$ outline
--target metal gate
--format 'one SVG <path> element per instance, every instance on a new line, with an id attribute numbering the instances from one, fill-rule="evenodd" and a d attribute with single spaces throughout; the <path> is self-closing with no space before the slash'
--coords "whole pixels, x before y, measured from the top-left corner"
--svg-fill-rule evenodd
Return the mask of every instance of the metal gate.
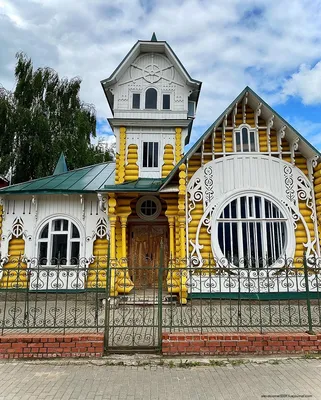
<path id="1" fill-rule="evenodd" d="M 106 288 L 109 295 L 106 300 L 105 315 L 105 334 L 104 345 L 106 353 L 146 351 L 154 352 L 161 351 L 162 331 L 162 308 L 163 302 L 167 300 L 164 296 L 165 276 L 163 264 L 162 248 L 160 252 L 159 262 L 155 265 L 151 260 L 146 257 L 146 265 L 123 267 L 113 264 L 112 259 L 107 271 L 107 283 Z"/>

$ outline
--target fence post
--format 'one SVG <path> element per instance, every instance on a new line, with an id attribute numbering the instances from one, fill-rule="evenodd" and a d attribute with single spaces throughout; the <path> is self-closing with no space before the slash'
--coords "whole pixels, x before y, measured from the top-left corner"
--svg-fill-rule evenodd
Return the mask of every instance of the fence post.
<path id="1" fill-rule="evenodd" d="M 306 294 L 307 307 L 308 321 L 308 325 L 309 327 L 307 333 L 312 335 L 315 334 L 313 330 L 312 320 L 311 307 L 310 295 L 309 286 L 308 271 L 306 255 L 305 253 L 304 255 L 303 263 L 304 267 L 305 282 Z"/>
<path id="2" fill-rule="evenodd" d="M 163 307 L 162 300 L 162 287 L 163 283 L 164 257 L 164 248 L 163 239 L 161 239 L 160 248 L 160 263 L 158 277 L 158 303 L 157 301 L 158 307 L 158 348 L 161 353 L 162 347 L 162 305 Z"/>
<path id="3" fill-rule="evenodd" d="M 104 352 L 106 353 L 108 352 L 109 342 L 109 333 L 110 311 L 110 239 L 108 242 L 107 256 L 106 275 L 106 289 L 105 293 L 106 297 L 105 308 L 105 315 L 104 334 Z"/>

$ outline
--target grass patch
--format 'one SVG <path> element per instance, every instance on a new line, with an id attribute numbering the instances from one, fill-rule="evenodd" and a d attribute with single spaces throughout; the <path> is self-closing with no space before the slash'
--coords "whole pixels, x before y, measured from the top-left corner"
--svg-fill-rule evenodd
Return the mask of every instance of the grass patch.
<path id="1" fill-rule="evenodd" d="M 220 360 L 209 360 L 210 365 L 213 366 L 224 366 L 227 364 L 224 361 Z"/>
<path id="2" fill-rule="evenodd" d="M 236 359 L 232 360 L 229 360 L 229 363 L 234 366 L 237 366 L 245 364 L 247 362 L 243 359 Z"/>

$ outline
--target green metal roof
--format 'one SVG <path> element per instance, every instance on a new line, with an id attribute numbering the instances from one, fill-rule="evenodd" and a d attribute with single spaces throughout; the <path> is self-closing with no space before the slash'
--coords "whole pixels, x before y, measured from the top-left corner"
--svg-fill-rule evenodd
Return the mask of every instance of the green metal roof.
<path id="1" fill-rule="evenodd" d="M 68 170 L 65 157 L 63 151 L 60 156 L 54 171 L 53 174 L 54 175 L 58 175 L 63 173 L 68 172 Z"/>
<path id="2" fill-rule="evenodd" d="M 115 162 L 106 162 L 77 169 L 63 173 L 33 180 L 26 182 L 13 185 L 0 189 L 0 195 L 7 194 L 54 194 L 91 193 L 101 191 L 107 185 L 113 184 L 115 179 Z"/>
<path id="3" fill-rule="evenodd" d="M 121 184 L 111 185 L 106 185 L 103 191 L 110 192 L 157 192 L 164 183 L 165 179 L 159 178 L 139 178 L 138 180 L 125 182 Z"/>
<path id="4" fill-rule="evenodd" d="M 151 39 L 151 41 L 157 42 L 157 38 L 155 32 L 153 32 Z"/>

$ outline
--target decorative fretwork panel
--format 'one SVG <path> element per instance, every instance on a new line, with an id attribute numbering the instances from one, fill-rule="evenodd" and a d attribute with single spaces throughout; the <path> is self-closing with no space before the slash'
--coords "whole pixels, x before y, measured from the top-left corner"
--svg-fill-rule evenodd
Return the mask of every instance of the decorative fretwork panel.
<path id="1" fill-rule="evenodd" d="M 197 221 L 198 227 L 194 240 L 188 241 L 192 247 L 191 256 L 194 265 L 203 266 L 202 248 L 204 239 L 201 234 L 201 227 L 205 226 L 208 234 L 211 234 L 212 252 L 216 257 L 217 242 L 217 230 L 213 233 L 213 227 L 222 209 L 231 199 L 244 194 L 256 193 L 270 198 L 282 211 L 288 221 L 287 244 L 285 252 L 287 256 L 294 256 L 296 243 L 294 234 L 299 220 L 303 225 L 306 233 L 306 240 L 303 244 L 307 255 L 316 254 L 315 244 L 316 240 L 312 227 L 315 220 L 315 208 L 311 183 L 308 179 L 299 169 L 287 162 L 277 158 L 261 155 L 240 155 L 225 157 L 211 161 L 204 166 L 198 169 L 189 182 L 187 187 L 188 197 L 188 223 L 194 225 L 193 212 L 197 203 L 201 203 L 203 208 L 202 217 Z M 310 211 L 302 214 L 303 207 Z"/>

